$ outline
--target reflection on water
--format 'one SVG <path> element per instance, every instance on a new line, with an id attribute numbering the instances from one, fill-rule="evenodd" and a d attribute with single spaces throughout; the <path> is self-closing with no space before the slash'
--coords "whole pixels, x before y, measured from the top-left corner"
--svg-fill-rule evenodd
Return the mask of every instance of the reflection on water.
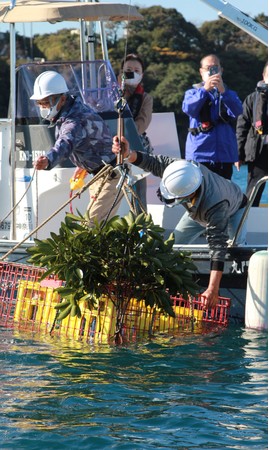
<path id="1" fill-rule="evenodd" d="M 0 424 L 0 449 L 48 450 L 53 449 L 201 449 L 246 449 L 250 447 L 265 450 L 267 443 L 267 337 L 265 333 L 237 328 L 229 328 L 221 333 L 202 336 L 192 335 L 174 338 L 160 338 L 123 347 L 105 345 L 91 346 L 77 342 L 57 339 L 46 336 L 42 338 L 2 329 L 0 341 L 0 403 L 1 407 Z"/>

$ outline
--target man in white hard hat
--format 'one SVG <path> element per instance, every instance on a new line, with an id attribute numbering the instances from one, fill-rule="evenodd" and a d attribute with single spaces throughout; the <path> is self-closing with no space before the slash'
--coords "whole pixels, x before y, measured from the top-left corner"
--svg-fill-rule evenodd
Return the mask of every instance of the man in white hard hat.
<path id="1" fill-rule="evenodd" d="M 128 141 L 122 136 L 123 155 L 126 161 L 137 166 L 161 178 L 159 197 L 168 206 L 183 205 L 186 211 L 174 231 L 176 244 L 189 244 L 193 237 L 191 233 L 193 221 L 197 222 L 205 229 L 211 257 L 211 267 L 209 284 L 203 295 L 206 307 L 214 307 L 218 300 L 219 290 L 229 238 L 233 238 L 248 200 L 238 185 L 211 171 L 205 166 L 184 160 L 180 160 L 161 155 L 150 155 L 135 151 L 130 151 Z M 112 150 L 116 154 L 121 151 L 118 138 L 114 136 Z M 246 227 L 244 226 L 236 244 L 245 244 Z"/>
<path id="2" fill-rule="evenodd" d="M 77 168 L 74 177 L 78 176 L 81 171 L 86 169 L 88 173 L 95 175 L 104 167 L 104 163 L 116 165 L 116 158 L 111 149 L 112 145 L 112 137 L 109 129 L 101 117 L 88 106 L 83 103 L 79 97 L 75 97 L 69 94 L 69 89 L 63 76 L 55 71 L 44 71 L 35 79 L 33 95 L 29 98 L 35 101 L 39 107 L 41 117 L 50 122 L 50 126 L 55 126 L 55 143 L 45 156 L 40 156 L 33 164 L 37 170 L 50 170 L 68 157 Z M 117 187 L 120 175 L 114 171 L 97 196 L 102 179 L 91 185 L 90 193 L 92 200 L 89 216 L 91 224 L 94 217 L 100 222 L 105 219 L 118 192 Z M 123 194 L 119 194 L 118 201 L 110 213 L 115 214 Z"/>

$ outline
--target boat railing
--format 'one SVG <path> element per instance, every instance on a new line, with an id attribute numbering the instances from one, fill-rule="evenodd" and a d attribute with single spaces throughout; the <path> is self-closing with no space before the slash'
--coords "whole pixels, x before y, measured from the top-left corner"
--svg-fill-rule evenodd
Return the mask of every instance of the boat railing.
<path id="1" fill-rule="evenodd" d="M 268 176 L 264 176 L 257 182 L 252 191 L 249 199 L 242 216 L 237 229 L 231 243 L 231 247 L 236 246 L 237 239 L 242 229 L 244 224 L 247 219 L 250 209 L 251 208 L 256 197 L 260 187 L 268 181 Z"/>

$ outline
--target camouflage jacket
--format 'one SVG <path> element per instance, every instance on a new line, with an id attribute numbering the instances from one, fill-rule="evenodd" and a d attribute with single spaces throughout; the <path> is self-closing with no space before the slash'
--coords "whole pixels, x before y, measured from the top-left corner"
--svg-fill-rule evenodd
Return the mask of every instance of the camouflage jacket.
<path id="1" fill-rule="evenodd" d="M 85 169 L 91 172 L 97 169 L 104 161 L 108 163 L 116 158 L 111 149 L 112 145 L 112 137 L 109 129 L 101 117 L 88 106 L 82 103 L 81 98 L 75 98 L 70 96 L 56 119 L 55 126 L 55 145 L 50 149 L 46 155 L 49 161 L 48 169 L 51 169 L 61 162 L 68 158 L 72 161 L 74 165 Z"/>

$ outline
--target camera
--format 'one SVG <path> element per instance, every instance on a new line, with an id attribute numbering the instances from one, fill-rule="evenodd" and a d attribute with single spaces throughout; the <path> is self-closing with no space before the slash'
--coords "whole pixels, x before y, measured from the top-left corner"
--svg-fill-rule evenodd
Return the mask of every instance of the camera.
<path id="1" fill-rule="evenodd" d="M 219 73 L 219 67 L 216 65 L 209 67 L 209 76 L 211 76 L 215 74 Z"/>
<path id="2" fill-rule="evenodd" d="M 124 72 L 124 77 L 127 79 L 133 79 L 134 77 L 134 72 L 128 71 L 129 72 Z"/>

